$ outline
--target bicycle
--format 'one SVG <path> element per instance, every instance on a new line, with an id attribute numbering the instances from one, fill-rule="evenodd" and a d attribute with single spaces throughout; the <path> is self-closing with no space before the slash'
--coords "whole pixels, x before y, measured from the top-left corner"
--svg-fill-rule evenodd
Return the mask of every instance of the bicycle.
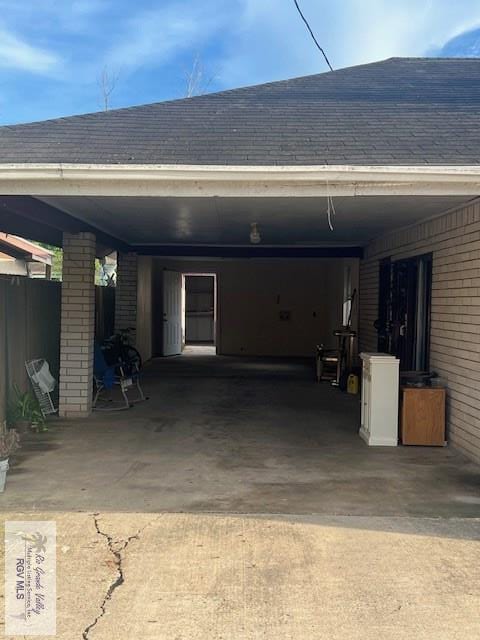
<path id="1" fill-rule="evenodd" d="M 138 372 L 141 368 L 143 363 L 140 353 L 131 343 L 131 334 L 135 330 L 131 327 L 121 330 L 117 333 L 104 340 L 102 347 L 107 364 L 112 365 L 121 365 L 128 368 L 133 371 Z"/>

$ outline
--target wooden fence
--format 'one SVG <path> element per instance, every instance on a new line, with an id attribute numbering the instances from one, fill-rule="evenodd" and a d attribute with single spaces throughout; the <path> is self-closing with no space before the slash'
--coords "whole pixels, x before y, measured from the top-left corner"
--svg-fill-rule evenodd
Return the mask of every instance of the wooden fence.
<path id="1" fill-rule="evenodd" d="M 61 282 L 0 275 L 0 422 L 5 420 L 7 402 L 15 383 L 23 390 L 30 388 L 25 369 L 25 360 L 44 357 L 49 362 L 52 375 L 59 380 Z M 115 288 L 96 287 L 96 338 L 100 340 L 113 332 L 115 295 Z"/>

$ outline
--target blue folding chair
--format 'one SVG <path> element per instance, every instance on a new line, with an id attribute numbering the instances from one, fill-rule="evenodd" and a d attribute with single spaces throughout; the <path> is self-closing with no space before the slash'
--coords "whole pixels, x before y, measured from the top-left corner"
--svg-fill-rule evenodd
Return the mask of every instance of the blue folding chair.
<path id="1" fill-rule="evenodd" d="M 137 365 L 131 365 L 128 366 L 124 363 L 119 363 L 115 365 L 108 365 L 100 345 L 95 342 L 94 349 L 94 369 L 93 373 L 94 377 L 95 393 L 93 400 L 93 408 L 98 411 L 102 410 L 106 411 L 123 410 L 130 408 L 135 403 L 140 402 L 146 399 L 140 384 L 140 375 Z M 102 393 L 110 391 L 115 388 L 115 384 L 119 386 L 123 399 L 121 406 L 113 406 L 113 401 L 110 399 L 110 404 L 103 406 L 98 406 L 97 404 Z M 135 387 L 139 397 L 131 401 L 128 396 L 128 391 Z"/>

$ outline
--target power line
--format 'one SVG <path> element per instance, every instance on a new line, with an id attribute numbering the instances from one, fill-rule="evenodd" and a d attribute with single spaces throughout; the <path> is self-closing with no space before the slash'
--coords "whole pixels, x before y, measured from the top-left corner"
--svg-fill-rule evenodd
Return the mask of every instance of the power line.
<path id="1" fill-rule="evenodd" d="M 322 54 L 330 70 L 333 71 L 333 69 L 325 52 L 318 42 L 308 22 L 302 12 L 297 1 L 298 0 L 293 0 L 297 10 L 299 14 L 306 26 L 315 44 Z"/>

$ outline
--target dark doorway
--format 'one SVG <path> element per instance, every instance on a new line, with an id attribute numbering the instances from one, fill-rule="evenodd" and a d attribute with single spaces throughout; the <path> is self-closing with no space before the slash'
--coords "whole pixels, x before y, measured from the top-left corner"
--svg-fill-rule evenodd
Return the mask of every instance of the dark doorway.
<path id="1" fill-rule="evenodd" d="M 216 329 L 215 324 L 215 275 L 195 274 L 185 274 L 185 345 L 214 345 Z"/>
<path id="2" fill-rule="evenodd" d="M 431 299 L 432 256 L 428 254 L 398 261 L 385 260 L 380 263 L 379 284 L 379 315 L 376 325 L 378 336 L 378 350 L 394 355 L 400 359 L 400 369 L 404 371 L 419 371 L 428 370 L 429 364 L 430 316 Z"/>

